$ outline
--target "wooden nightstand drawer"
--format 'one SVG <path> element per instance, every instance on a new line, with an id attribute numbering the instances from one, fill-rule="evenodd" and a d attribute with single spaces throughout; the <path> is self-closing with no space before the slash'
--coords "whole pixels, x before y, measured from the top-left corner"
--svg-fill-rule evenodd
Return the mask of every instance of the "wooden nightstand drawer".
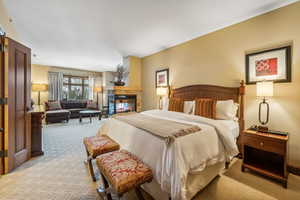
<path id="1" fill-rule="evenodd" d="M 271 152 L 277 153 L 281 155 L 285 155 L 286 151 L 285 143 L 275 141 L 271 140 L 264 139 L 263 137 L 250 136 L 246 134 L 243 137 L 243 144 L 249 146 L 262 150 L 266 151 Z"/>

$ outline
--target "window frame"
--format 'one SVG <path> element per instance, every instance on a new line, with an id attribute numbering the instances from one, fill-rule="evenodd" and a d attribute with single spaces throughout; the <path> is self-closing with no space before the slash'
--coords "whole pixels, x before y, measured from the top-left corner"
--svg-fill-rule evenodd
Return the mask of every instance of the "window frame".
<path id="1" fill-rule="evenodd" d="M 74 86 L 80 86 L 81 88 L 82 93 L 81 91 L 80 101 L 81 100 L 88 100 L 88 96 L 87 99 L 84 99 L 84 89 L 85 87 L 89 88 L 89 83 L 87 84 L 84 83 L 84 81 L 90 79 L 86 76 L 82 76 L 70 75 L 63 75 L 63 86 L 67 86 L 68 88 L 67 100 L 69 100 L 69 92 L 71 91 L 71 87 Z M 72 83 L 71 80 L 73 78 L 79 78 L 81 79 L 81 83 Z M 66 78 L 68 78 L 68 83 L 65 83 L 64 80 Z M 74 100 L 73 98 L 72 100 Z"/>

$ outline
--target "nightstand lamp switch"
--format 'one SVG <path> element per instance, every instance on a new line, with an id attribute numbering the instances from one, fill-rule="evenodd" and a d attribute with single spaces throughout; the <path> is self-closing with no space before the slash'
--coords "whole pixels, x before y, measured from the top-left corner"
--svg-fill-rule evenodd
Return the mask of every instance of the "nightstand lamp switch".
<path id="1" fill-rule="evenodd" d="M 263 101 L 259 104 L 259 114 L 258 112 L 259 118 L 259 122 L 260 122 L 262 126 L 259 126 L 257 127 L 258 131 L 265 132 L 269 131 L 268 130 L 268 128 L 266 125 L 269 121 L 269 105 L 267 101 L 266 97 L 272 97 L 273 95 L 273 82 L 269 81 L 264 81 L 260 82 L 257 82 L 256 85 L 256 96 L 259 97 L 263 97 Z M 262 119 L 262 107 L 266 107 L 266 115 L 265 119 Z"/>

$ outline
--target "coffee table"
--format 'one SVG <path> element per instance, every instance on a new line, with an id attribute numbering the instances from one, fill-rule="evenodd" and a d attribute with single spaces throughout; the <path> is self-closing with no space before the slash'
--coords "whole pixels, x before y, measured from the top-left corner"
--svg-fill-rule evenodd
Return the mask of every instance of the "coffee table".
<path id="1" fill-rule="evenodd" d="M 92 123 L 92 117 L 94 116 L 98 116 L 99 120 L 101 120 L 102 113 L 100 112 L 102 111 L 94 110 L 83 110 L 85 111 L 80 111 L 79 114 L 79 122 L 82 122 L 82 118 L 85 117 L 89 117 L 90 119 L 90 123 Z"/>

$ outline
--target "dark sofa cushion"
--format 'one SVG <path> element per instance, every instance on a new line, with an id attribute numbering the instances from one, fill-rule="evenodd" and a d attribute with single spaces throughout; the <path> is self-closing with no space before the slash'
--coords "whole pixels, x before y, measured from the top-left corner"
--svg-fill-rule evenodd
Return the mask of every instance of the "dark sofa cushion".
<path id="1" fill-rule="evenodd" d="M 80 101 L 80 100 L 64 100 L 60 102 L 63 109 L 69 109 L 82 108 L 86 108 L 86 106 L 87 102 L 84 100 Z"/>

